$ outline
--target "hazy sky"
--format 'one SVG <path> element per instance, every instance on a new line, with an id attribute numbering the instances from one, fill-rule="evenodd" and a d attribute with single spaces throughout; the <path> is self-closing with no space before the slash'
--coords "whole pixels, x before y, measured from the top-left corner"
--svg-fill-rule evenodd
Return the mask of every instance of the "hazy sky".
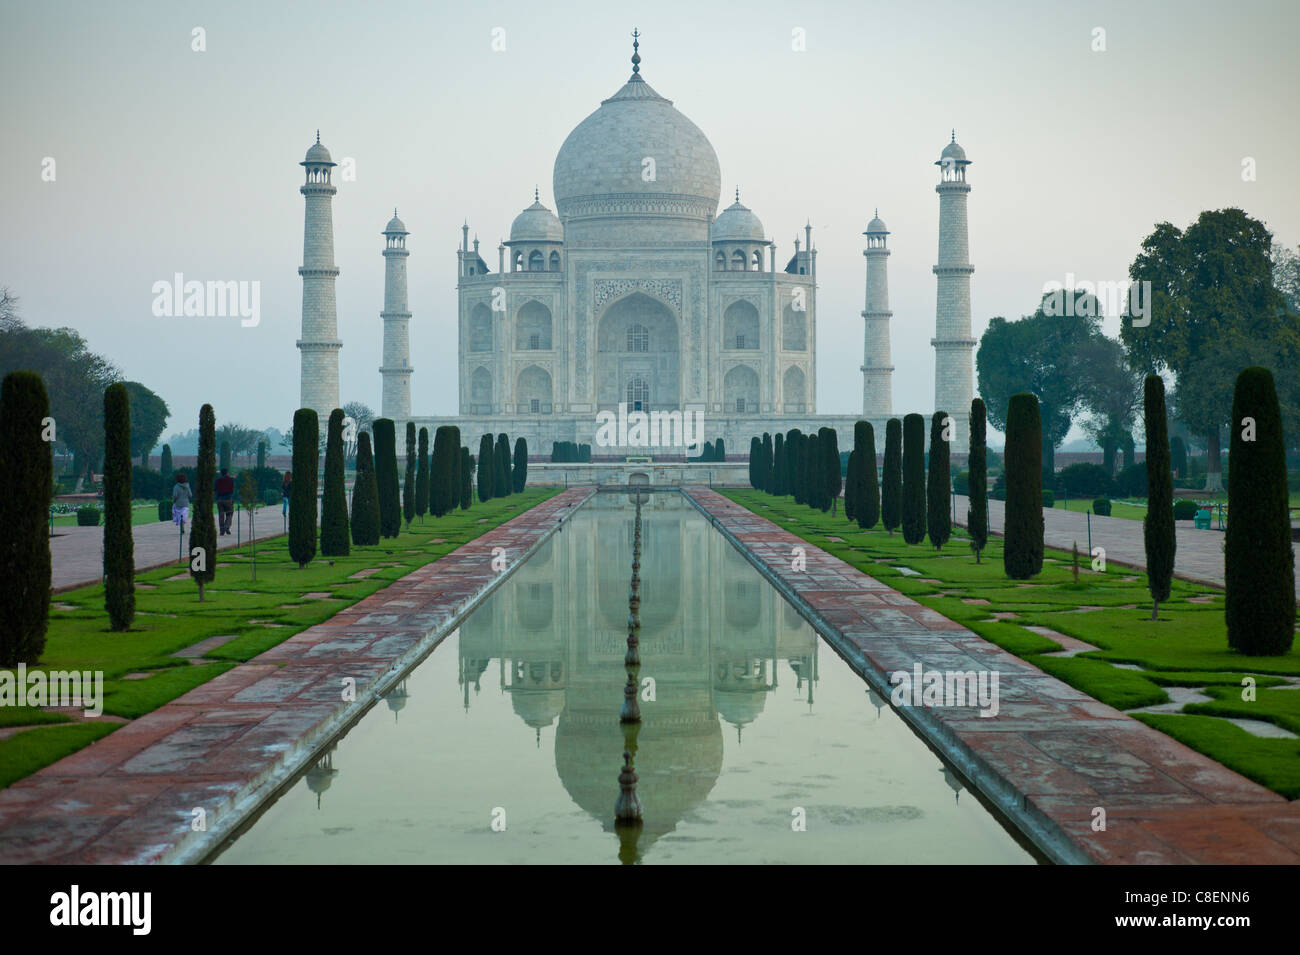
<path id="1" fill-rule="evenodd" d="M 28 324 L 75 327 L 125 373 L 159 391 L 174 412 L 167 433 L 194 428 L 201 403 L 213 402 L 219 420 L 286 429 L 298 403 L 303 201 L 301 160 L 318 127 L 335 160 L 355 159 L 357 180 L 340 183 L 334 207 L 342 398 L 379 406 L 384 226 L 396 205 L 409 230 L 413 412 L 456 413 L 455 250 L 466 217 L 495 269 L 495 247 L 537 184 L 550 208 L 553 158 L 568 132 L 627 80 L 632 26 L 642 30 L 642 76 L 707 134 L 721 162 L 724 208 L 736 184 L 786 261 L 807 218 L 818 250 L 818 410 L 847 414 L 861 410 L 863 231 L 876 206 L 889 228 L 895 413 L 932 410 L 938 156 L 953 126 L 969 157 L 973 321 L 977 338 L 992 316 L 1028 314 L 1048 281 L 1124 279 L 1141 239 L 1162 219 L 1185 227 L 1202 209 L 1240 206 L 1289 246 L 1300 244 L 1300 134 L 1295 107 L 1300 3 L 970 3 L 824 2 L 490 3 L 19 3 L 5 0 L 0 42 L 5 131 L 0 138 L 0 282 L 17 292 Z M 245 329 L 236 318 L 156 318 L 151 285 L 178 272 L 188 279 L 261 281 L 261 323 Z M 206 30 L 206 52 L 191 50 L 194 27 Z M 45 156 L 55 158 L 56 181 L 41 181 Z M 1244 158 L 1255 159 L 1257 180 L 1242 181 Z M 791 49 L 794 29 L 806 31 L 806 51 Z M 1097 27 L 1105 29 L 1105 52 L 1092 51 Z M 497 27 L 505 29 L 505 51 L 491 49 Z"/>

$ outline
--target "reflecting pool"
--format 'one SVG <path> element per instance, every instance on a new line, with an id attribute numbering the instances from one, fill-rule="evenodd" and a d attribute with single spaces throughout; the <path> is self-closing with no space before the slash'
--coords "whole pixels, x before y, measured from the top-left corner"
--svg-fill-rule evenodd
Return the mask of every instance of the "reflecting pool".
<path id="1" fill-rule="evenodd" d="M 632 859 L 645 863 L 1035 863 L 1034 857 L 772 587 L 686 500 L 676 493 L 655 493 L 643 505 L 640 599 L 640 728 L 635 740 L 636 789 L 645 813 L 639 830 L 616 832 L 613 820 L 626 737 L 621 726 L 635 511 L 626 495 L 597 494 L 475 612 L 218 856 L 217 863 L 616 863 Z"/>

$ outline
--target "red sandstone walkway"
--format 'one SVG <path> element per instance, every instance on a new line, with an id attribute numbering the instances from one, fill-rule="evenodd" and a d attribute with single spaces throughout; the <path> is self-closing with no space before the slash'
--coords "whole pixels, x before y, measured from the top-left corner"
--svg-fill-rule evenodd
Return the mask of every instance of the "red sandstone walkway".
<path id="1" fill-rule="evenodd" d="M 80 585 L 97 582 L 101 579 L 103 563 L 102 546 L 104 527 L 58 526 L 50 543 L 52 566 L 52 588 L 57 591 Z M 173 522 L 159 522 L 132 526 L 136 570 L 154 567 L 179 560 L 179 531 Z M 253 515 L 257 540 L 278 536 L 283 533 L 282 508 L 278 505 L 259 508 Z M 238 513 L 241 523 L 239 535 L 218 536 L 218 549 L 236 546 L 237 540 L 245 544 L 250 540 L 248 517 L 241 509 Z M 187 524 L 185 539 L 188 544 L 189 528 Z"/>
<path id="2" fill-rule="evenodd" d="M 1130 717 L 1087 696 L 707 488 L 692 487 L 685 490 L 722 531 L 755 559 L 761 571 L 817 621 L 817 626 L 879 693 L 890 696 L 888 674 L 921 663 L 926 670 L 998 672 L 1000 713 L 985 719 L 972 707 L 905 707 L 899 711 L 945 753 L 1005 814 L 1058 849 L 1048 853 L 1068 862 L 1237 864 L 1300 863 L 1300 807 Z M 1106 831 L 1091 829 L 1097 806 L 1106 811 Z M 804 548 L 806 569 L 792 570 L 792 550 Z"/>
<path id="3" fill-rule="evenodd" d="M 502 578 L 492 568 L 493 548 L 502 547 L 512 568 L 557 528 L 595 490 L 584 488 L 565 491 L 344 610 L 87 747 L 0 792 L 0 863 L 119 863 L 193 861 L 231 832 L 242 816 L 307 763 L 313 752 L 356 717 L 412 664 L 432 649 Z M 355 703 L 342 700 L 344 679 L 355 679 Z M 192 830 L 196 809 L 205 810 L 206 833 Z"/>

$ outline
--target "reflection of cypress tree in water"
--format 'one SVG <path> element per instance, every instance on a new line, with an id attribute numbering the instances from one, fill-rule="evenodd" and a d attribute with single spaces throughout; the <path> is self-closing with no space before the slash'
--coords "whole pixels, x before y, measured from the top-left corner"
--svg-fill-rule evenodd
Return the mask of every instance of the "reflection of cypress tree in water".
<path id="1" fill-rule="evenodd" d="M 639 657 L 637 653 L 637 633 L 639 629 L 639 599 L 637 595 L 639 576 L 641 545 L 641 494 L 635 495 L 635 529 L 633 545 L 632 585 L 629 595 L 629 625 L 625 660 L 626 678 L 623 703 L 620 714 L 625 740 L 623 755 L 623 766 L 618 776 L 619 794 L 615 803 L 615 827 L 620 839 L 619 859 L 625 864 L 632 864 L 638 859 L 637 844 L 643 824 L 643 808 L 637 792 L 637 775 L 634 768 L 634 758 L 641 720 L 637 697 L 638 693 Z"/>

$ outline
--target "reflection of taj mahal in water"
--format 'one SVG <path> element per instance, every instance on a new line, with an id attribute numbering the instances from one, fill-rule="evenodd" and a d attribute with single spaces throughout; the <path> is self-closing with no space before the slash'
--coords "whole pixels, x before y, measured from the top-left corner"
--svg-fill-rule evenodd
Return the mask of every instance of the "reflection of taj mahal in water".
<path id="1" fill-rule="evenodd" d="M 739 200 L 718 213 L 722 190 L 718 157 L 704 133 L 642 78 L 636 52 L 630 79 L 569 133 L 554 162 L 552 183 L 556 212 L 542 203 L 539 196 L 513 220 L 509 238 L 485 257 L 466 223 L 456 252 L 457 324 L 424 337 L 445 348 L 458 341 L 459 418 L 411 416 L 407 227 L 395 214 L 386 227 L 381 414 L 398 422 L 399 441 L 409 419 L 421 426 L 456 423 L 466 435 L 501 431 L 526 436 L 534 453 L 548 453 L 554 440 L 592 443 L 597 412 L 626 408 L 650 412 L 695 409 L 705 416 L 705 439 L 723 438 L 735 450 L 763 431 L 836 427 L 842 448 L 852 441 L 852 423 L 862 416 L 881 429 L 893 412 L 887 265 L 889 232 L 878 216 L 867 225 L 861 415 L 816 415 L 817 255 L 809 225 L 783 265 L 758 216 Z M 966 211 L 966 155 L 955 139 L 942 151 L 935 339 L 936 405 L 953 414 L 961 440 L 973 390 Z M 334 163 L 318 140 L 305 159 L 307 215 L 303 269 L 302 404 L 324 417 L 338 404 L 339 335 L 335 312 L 330 170 Z"/>

